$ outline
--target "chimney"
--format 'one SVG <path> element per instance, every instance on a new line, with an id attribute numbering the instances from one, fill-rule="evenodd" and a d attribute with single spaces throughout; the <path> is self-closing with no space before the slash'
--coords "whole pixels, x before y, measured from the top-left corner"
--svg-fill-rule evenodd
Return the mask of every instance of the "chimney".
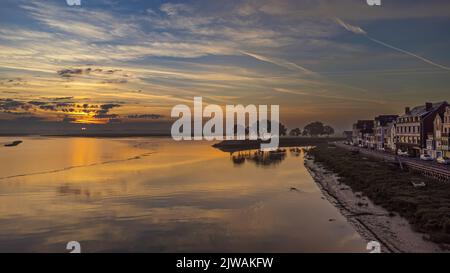
<path id="1" fill-rule="evenodd" d="M 425 105 L 426 111 L 430 111 L 432 108 L 433 104 L 429 102 L 426 102 Z"/>
<path id="2" fill-rule="evenodd" d="M 410 107 L 405 107 L 405 114 L 409 114 L 410 112 Z"/>

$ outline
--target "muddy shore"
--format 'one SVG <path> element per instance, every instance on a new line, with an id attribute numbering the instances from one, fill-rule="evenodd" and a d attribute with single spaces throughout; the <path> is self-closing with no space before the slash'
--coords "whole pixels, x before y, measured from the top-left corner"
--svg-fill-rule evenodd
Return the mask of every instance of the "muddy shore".
<path id="1" fill-rule="evenodd" d="M 374 204 L 365 196 L 359 192 L 353 192 L 350 187 L 340 182 L 337 175 L 327 170 L 318 163 L 315 163 L 313 159 L 305 159 L 305 165 L 308 170 L 328 200 L 335 205 L 348 220 L 353 225 L 360 235 L 368 241 L 378 241 L 381 245 L 381 251 L 390 253 L 407 252 L 443 252 L 439 245 L 425 239 L 426 235 L 414 231 L 406 219 L 390 212 L 383 208 Z"/>

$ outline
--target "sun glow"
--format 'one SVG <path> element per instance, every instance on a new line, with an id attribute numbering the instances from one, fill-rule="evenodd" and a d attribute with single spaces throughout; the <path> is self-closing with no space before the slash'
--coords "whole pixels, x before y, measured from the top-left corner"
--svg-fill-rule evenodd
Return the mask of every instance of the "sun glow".
<path id="1" fill-rule="evenodd" d="M 82 124 L 107 124 L 108 122 L 108 120 L 106 119 L 98 119 L 80 118 L 71 122 L 71 123 Z"/>

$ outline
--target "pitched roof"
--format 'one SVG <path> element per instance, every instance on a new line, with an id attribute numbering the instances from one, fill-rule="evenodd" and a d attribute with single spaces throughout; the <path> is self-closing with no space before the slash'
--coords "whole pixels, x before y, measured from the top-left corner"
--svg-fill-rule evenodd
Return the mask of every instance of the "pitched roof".
<path id="1" fill-rule="evenodd" d="M 443 104 L 447 104 L 446 100 L 442 102 L 432 103 L 432 108 L 428 111 L 426 110 L 426 106 L 424 105 L 417 106 L 410 110 L 410 112 L 406 114 L 406 113 L 401 116 L 402 117 L 422 116 L 434 111 L 438 108 Z"/>
<path id="2" fill-rule="evenodd" d="M 381 115 L 376 117 L 375 116 L 375 121 L 381 122 L 380 123 L 381 126 L 385 126 L 389 123 L 397 119 L 398 115 Z"/>
<path id="3" fill-rule="evenodd" d="M 356 126 L 356 129 L 366 129 L 367 127 L 372 128 L 374 124 L 374 121 L 372 120 L 358 120 L 356 124 L 353 125 Z"/>

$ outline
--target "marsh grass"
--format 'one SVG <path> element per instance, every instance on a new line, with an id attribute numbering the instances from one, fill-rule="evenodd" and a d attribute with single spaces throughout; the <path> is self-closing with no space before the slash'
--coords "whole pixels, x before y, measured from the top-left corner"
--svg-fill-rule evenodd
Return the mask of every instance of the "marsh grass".
<path id="1" fill-rule="evenodd" d="M 376 204 L 383 207 L 392 213 L 396 213 L 407 219 L 415 230 L 428 234 L 431 241 L 443 244 L 450 244 L 450 183 L 441 182 L 414 172 L 401 170 L 397 165 L 365 157 L 357 153 L 340 148 L 330 148 L 326 145 L 320 145 L 309 151 L 316 162 L 320 163 L 329 170 L 339 175 L 339 181 L 351 187 L 353 191 L 361 192 Z M 422 188 L 414 188 L 411 182 L 425 182 L 426 186 Z"/>

